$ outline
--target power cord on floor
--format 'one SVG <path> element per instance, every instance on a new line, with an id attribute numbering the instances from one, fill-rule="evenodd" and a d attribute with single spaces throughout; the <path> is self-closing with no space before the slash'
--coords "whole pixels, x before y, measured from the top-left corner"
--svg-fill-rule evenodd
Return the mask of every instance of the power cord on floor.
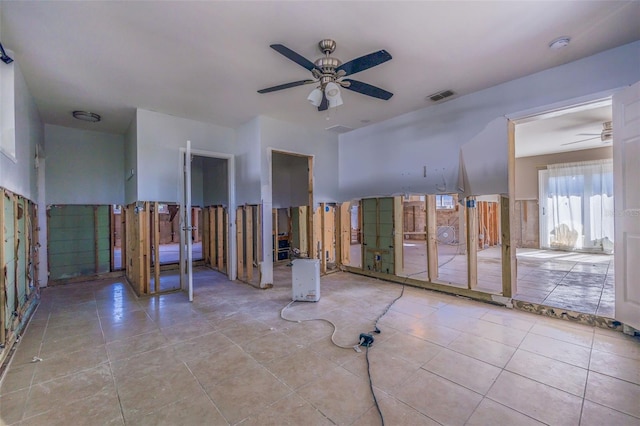
<path id="1" fill-rule="evenodd" d="M 370 389 L 377 412 L 378 411 L 381 421 L 381 425 L 385 426 L 384 417 L 378 402 L 373 386 L 370 369 L 369 350 L 375 340 L 372 333 L 380 334 L 381 332 L 378 326 L 378 322 L 382 319 L 396 302 L 403 297 L 407 280 L 412 276 L 428 272 L 426 270 L 406 275 L 402 285 L 402 289 L 400 295 L 396 297 L 393 301 L 389 303 L 383 311 L 376 319 L 374 323 L 374 330 L 368 333 L 361 333 L 357 344 L 350 346 L 341 345 L 335 342 L 335 335 L 337 331 L 337 325 L 328 319 L 318 318 L 295 320 L 284 317 L 284 311 L 290 307 L 295 301 L 289 302 L 286 306 L 281 309 L 280 314 L 281 319 L 291 322 L 298 323 L 308 321 L 324 321 L 332 325 L 334 330 L 331 336 L 331 341 L 336 346 L 345 349 L 353 349 L 361 353 L 359 346 L 366 347 L 365 356 L 367 364 L 367 371 Z"/>

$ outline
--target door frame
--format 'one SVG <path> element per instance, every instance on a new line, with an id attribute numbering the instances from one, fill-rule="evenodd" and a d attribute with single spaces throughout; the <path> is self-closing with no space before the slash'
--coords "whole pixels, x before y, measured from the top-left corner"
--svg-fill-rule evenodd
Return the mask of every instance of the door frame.
<path id="1" fill-rule="evenodd" d="M 213 151 L 202 150 L 198 149 L 190 149 L 191 155 L 227 160 L 227 186 L 229 222 L 228 220 L 229 235 L 236 235 L 233 227 L 235 223 L 236 198 L 234 189 L 235 187 L 235 155 Z M 236 279 L 237 272 L 236 263 L 236 245 L 235 238 L 228 238 L 227 263 L 227 273 L 228 279 L 232 281 Z M 183 184 L 182 180 L 184 175 L 184 165 L 183 158 L 187 151 L 186 147 L 180 147 L 178 156 L 179 176 L 177 198 L 181 201 L 181 188 Z"/>

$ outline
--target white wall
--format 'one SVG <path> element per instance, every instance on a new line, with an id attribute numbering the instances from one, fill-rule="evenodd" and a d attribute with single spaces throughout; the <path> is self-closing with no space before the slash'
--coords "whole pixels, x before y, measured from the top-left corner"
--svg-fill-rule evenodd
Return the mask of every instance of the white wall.
<path id="1" fill-rule="evenodd" d="M 186 146 L 186 141 L 190 139 L 192 149 L 230 154 L 235 154 L 235 131 L 229 128 L 145 110 L 137 109 L 137 127 L 138 199 L 142 201 L 178 201 L 179 171 L 179 149 Z"/>
<path id="2" fill-rule="evenodd" d="M 456 191 L 460 147 L 482 131 L 488 124 L 501 117 L 516 117 L 526 111 L 614 90 L 632 84 L 640 78 L 640 41 L 580 60 L 547 70 L 443 103 L 397 117 L 341 135 L 339 147 L 340 196 L 344 200 L 370 196 L 379 196 L 403 193 L 437 193 L 444 186 L 449 191 Z M 491 148 L 484 152 L 483 161 L 496 153 Z M 506 136 L 502 144 L 506 149 Z M 427 166 L 427 178 L 423 176 Z M 474 159 L 465 158 L 465 163 Z"/>
<path id="3" fill-rule="evenodd" d="M 204 206 L 209 206 L 218 205 L 229 206 L 228 187 L 228 160 L 222 159 L 203 157 L 203 169 L 204 173 L 203 180 L 203 197 Z"/>
<path id="4" fill-rule="evenodd" d="M 261 153 L 260 146 L 260 118 L 256 117 L 238 128 L 237 133 L 237 144 L 235 161 L 236 167 L 236 201 L 238 205 L 249 204 L 259 204 L 261 200 L 261 161 L 260 157 Z"/>
<path id="5" fill-rule="evenodd" d="M 203 194 L 204 194 L 203 189 L 204 180 L 203 167 L 203 157 L 199 156 L 192 156 L 191 169 L 191 206 L 197 206 L 204 207 Z"/>
<path id="6" fill-rule="evenodd" d="M 124 136 L 124 154 L 125 204 L 127 205 L 138 201 L 137 192 L 138 181 L 137 146 L 137 110 L 132 121 Z"/>
<path id="7" fill-rule="evenodd" d="M 44 135 L 43 126 L 37 108 L 24 79 L 17 60 L 10 65 L 13 69 L 13 78 L 14 96 L 0 99 L 3 104 L 3 108 L 15 109 L 15 130 L 14 134 L 16 151 L 15 160 L 0 152 L 0 186 L 33 201 L 37 201 L 37 180 L 35 162 L 36 145 L 44 146 Z M 0 63 L 1 67 L 6 67 L 5 63 Z"/>
<path id="8" fill-rule="evenodd" d="M 47 205 L 56 204 L 124 204 L 124 135 L 119 135 L 76 129 L 46 124 L 45 129 L 46 159 L 46 201 Z"/>
<path id="9" fill-rule="evenodd" d="M 299 125 L 278 120 L 268 117 L 260 116 L 260 135 L 262 163 L 261 167 L 262 171 L 261 181 L 263 186 L 267 186 L 271 180 L 269 163 L 272 159 L 268 151 L 273 150 L 296 153 L 313 157 L 313 189 L 314 203 L 327 202 L 335 202 L 338 198 L 338 185 L 339 179 L 337 166 L 338 162 L 338 134 L 327 131 L 313 131 Z"/>
<path id="10" fill-rule="evenodd" d="M 272 162 L 272 200 L 273 208 L 285 208 L 295 206 L 302 206 L 308 204 L 308 158 L 274 152 Z"/>

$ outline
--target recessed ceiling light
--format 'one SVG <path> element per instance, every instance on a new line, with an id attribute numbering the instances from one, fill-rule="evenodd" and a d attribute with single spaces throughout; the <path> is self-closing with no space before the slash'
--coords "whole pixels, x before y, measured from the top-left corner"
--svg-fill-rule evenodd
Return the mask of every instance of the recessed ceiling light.
<path id="1" fill-rule="evenodd" d="M 93 123 L 101 121 L 101 116 L 95 113 L 84 111 L 73 111 L 72 115 L 75 118 L 82 121 L 93 122 Z"/>
<path id="2" fill-rule="evenodd" d="M 549 48 L 552 49 L 556 50 L 564 48 L 568 46 L 570 42 L 570 37 L 564 36 L 556 39 L 549 43 Z"/>

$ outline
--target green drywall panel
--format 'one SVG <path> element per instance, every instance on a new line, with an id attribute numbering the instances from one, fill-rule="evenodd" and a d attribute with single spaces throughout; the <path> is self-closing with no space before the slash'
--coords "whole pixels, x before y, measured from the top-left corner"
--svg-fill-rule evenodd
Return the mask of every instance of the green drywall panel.
<path id="1" fill-rule="evenodd" d="M 300 216 L 299 211 L 299 207 L 292 207 L 291 210 L 292 238 L 291 243 L 293 247 L 300 249 L 300 231 L 299 222 Z"/>
<path id="2" fill-rule="evenodd" d="M 17 206 L 18 219 L 17 223 L 18 255 L 17 275 L 18 291 L 17 297 L 18 299 L 18 303 L 21 307 L 25 303 L 27 294 L 26 289 L 28 285 L 26 275 L 27 262 L 26 255 L 26 215 L 27 213 L 23 199 L 19 199 Z"/>
<path id="3" fill-rule="evenodd" d="M 110 243 L 109 206 L 86 206 L 67 205 L 63 206 L 52 206 L 49 211 L 48 219 L 49 227 L 49 259 L 50 279 L 61 279 L 110 271 Z"/>
<path id="4" fill-rule="evenodd" d="M 394 229 L 393 218 L 394 207 L 393 198 L 381 198 L 377 199 L 366 199 L 362 200 L 362 221 L 364 252 L 364 269 L 369 270 L 375 270 L 386 273 L 394 274 L 394 245 L 393 231 Z M 380 260 L 376 260 L 376 254 L 380 256 Z"/>
<path id="5" fill-rule="evenodd" d="M 15 289 L 15 250 L 14 207 L 13 198 L 9 197 L 5 197 L 4 202 L 5 239 L 3 248 L 6 272 L 6 276 L 5 287 L 6 291 L 5 308 L 6 306 L 4 324 L 10 324 L 12 313 L 15 309 L 16 294 Z"/>

